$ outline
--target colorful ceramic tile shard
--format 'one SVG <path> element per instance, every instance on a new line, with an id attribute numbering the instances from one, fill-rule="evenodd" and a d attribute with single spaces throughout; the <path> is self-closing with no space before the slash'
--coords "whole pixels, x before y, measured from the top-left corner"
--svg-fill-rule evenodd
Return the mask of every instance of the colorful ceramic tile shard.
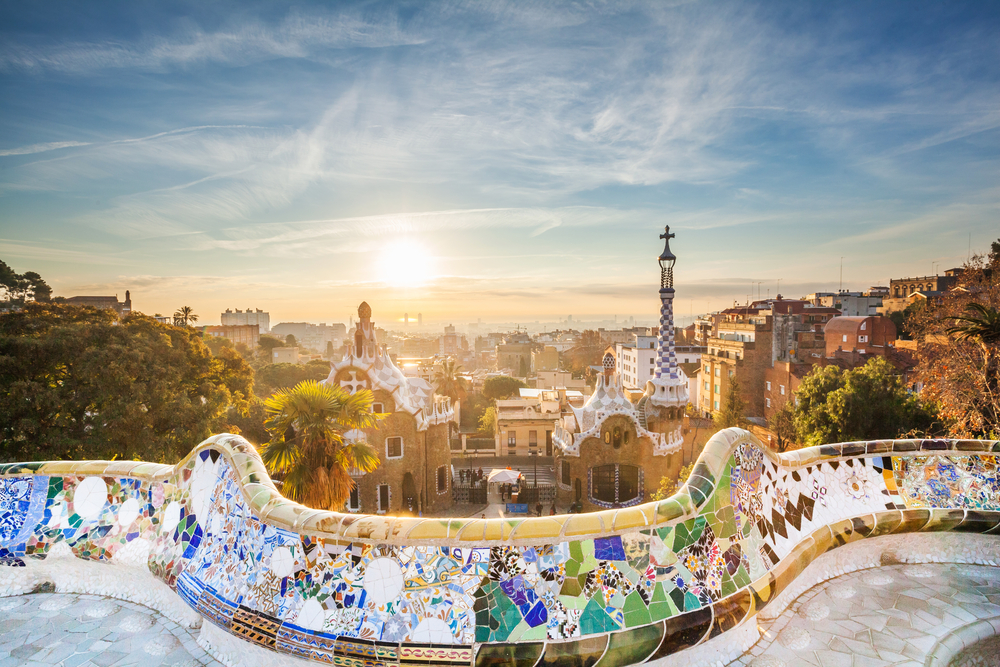
<path id="1" fill-rule="evenodd" d="M 1000 525 L 1000 475 L 995 454 L 1000 443 L 980 441 L 898 441 L 831 445 L 779 456 L 765 450 L 748 432 L 730 429 L 713 437 L 680 494 L 664 501 L 588 515 L 487 521 L 362 517 L 312 511 L 279 497 L 251 445 L 236 436 L 215 436 L 174 469 L 137 463 L 82 463 L 10 464 L 0 466 L 0 563 L 11 567 L 46 555 L 55 543 L 66 542 L 78 558 L 107 561 L 136 540 L 148 548 L 148 568 L 210 622 L 244 640 L 268 649 L 333 664 L 405 665 L 410 664 L 577 664 L 591 654 L 602 665 L 630 664 L 668 655 L 738 626 L 780 592 L 813 555 L 796 549 L 809 538 L 830 546 L 859 537 L 933 527 L 988 532 Z"/>

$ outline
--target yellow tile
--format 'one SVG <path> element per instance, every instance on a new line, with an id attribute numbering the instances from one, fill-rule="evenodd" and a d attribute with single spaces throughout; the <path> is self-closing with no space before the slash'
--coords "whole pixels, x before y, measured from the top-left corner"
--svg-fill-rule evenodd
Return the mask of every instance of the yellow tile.
<path id="1" fill-rule="evenodd" d="M 592 534 L 596 535 L 604 532 L 604 526 L 601 519 L 601 513 L 589 513 L 572 515 L 565 523 L 564 535 L 571 536 L 587 535 Z"/>
<path id="2" fill-rule="evenodd" d="M 448 538 L 448 526 L 446 521 L 442 521 L 438 519 L 425 519 L 412 528 L 406 536 L 408 540 L 443 540 Z"/>
<path id="3" fill-rule="evenodd" d="M 375 515 L 359 515 L 358 519 L 344 530 L 341 532 L 345 538 L 379 541 L 385 540 L 389 536 L 390 530 L 390 522 L 386 517 Z"/>
<path id="4" fill-rule="evenodd" d="M 616 531 L 630 528 L 643 527 L 647 525 L 646 516 L 638 507 L 633 508 L 627 508 L 619 509 L 615 516 L 612 530 Z"/>
<path id="5" fill-rule="evenodd" d="M 499 519 L 489 519 L 485 521 L 484 540 L 487 541 L 500 541 L 503 536 L 503 520 Z"/>
<path id="6" fill-rule="evenodd" d="M 562 523 L 546 518 L 540 518 L 536 517 L 523 520 L 514 529 L 512 533 L 511 538 L 515 540 L 521 540 L 547 538 L 555 541 L 560 535 L 562 528 Z"/>
<path id="7" fill-rule="evenodd" d="M 458 533 L 457 538 L 459 541 L 468 542 L 468 541 L 477 542 L 485 540 L 485 535 L 486 521 L 482 519 L 475 519 L 470 521 L 466 522 L 465 526 Z"/>

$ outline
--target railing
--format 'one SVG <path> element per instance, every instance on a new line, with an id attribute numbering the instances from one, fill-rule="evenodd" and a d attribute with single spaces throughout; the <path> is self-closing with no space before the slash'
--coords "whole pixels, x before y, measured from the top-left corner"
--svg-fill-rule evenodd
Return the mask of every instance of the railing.
<path id="1" fill-rule="evenodd" d="M 229 632 L 228 644 L 344 664 L 521 664 L 617 666 L 662 658 L 725 634 L 752 621 L 815 558 L 846 543 L 892 533 L 953 531 L 991 534 L 1000 529 L 1000 475 L 995 457 L 1000 443 L 990 441 L 910 440 L 843 443 L 775 455 L 746 430 L 728 429 L 712 437 L 680 491 L 669 499 L 598 513 L 506 519 L 442 519 L 359 515 L 313 510 L 280 497 L 253 447 L 239 436 L 219 435 L 205 441 L 177 466 L 130 462 L 53 462 L 0 465 L 0 493 L 10 508 L 0 524 L 0 561 L 35 571 L 51 549 L 71 550 L 80 559 L 114 563 L 141 555 L 149 571 L 209 622 L 208 639 Z M 119 565 L 120 578 L 134 571 Z M 274 659 L 268 651 L 257 663 Z"/>

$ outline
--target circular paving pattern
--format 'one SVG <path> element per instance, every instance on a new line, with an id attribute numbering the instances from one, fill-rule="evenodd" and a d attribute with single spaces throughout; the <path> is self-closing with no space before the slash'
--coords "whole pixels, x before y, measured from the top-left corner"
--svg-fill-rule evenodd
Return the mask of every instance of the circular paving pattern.
<path id="1" fill-rule="evenodd" d="M 130 614 L 121 620 L 118 628 L 124 631 L 133 633 L 140 632 L 149 628 L 153 625 L 153 620 L 150 616 L 143 614 Z"/>
<path id="2" fill-rule="evenodd" d="M 812 621 L 819 621 L 830 615 L 830 609 L 828 606 L 817 600 L 812 600 L 803 607 L 802 612 L 805 617 Z"/>
<path id="3" fill-rule="evenodd" d="M 830 596 L 836 599 L 843 600 L 849 599 L 855 597 L 857 593 L 856 588 L 852 585 L 847 583 L 843 583 L 831 587 L 828 592 Z"/>
<path id="4" fill-rule="evenodd" d="M 891 583 L 894 581 L 893 577 L 886 573 L 878 570 L 875 570 L 862 575 L 861 579 L 864 584 L 872 586 L 883 586 Z"/>
<path id="5" fill-rule="evenodd" d="M 989 625 L 988 620 L 1000 619 L 1000 567 L 957 564 L 908 565 L 895 564 L 846 574 L 817 585 L 800 595 L 801 605 L 792 604 L 772 622 L 757 618 L 762 638 L 748 653 L 730 664 L 734 667 L 756 667 L 850 665 L 880 665 L 884 667 L 912 667 L 925 664 L 936 647 L 970 632 L 969 625 Z M 1000 634 L 996 642 L 986 641 L 962 654 L 962 667 L 979 667 L 996 664 L 996 646 L 1000 646 Z"/>
<path id="6" fill-rule="evenodd" d="M 84 612 L 87 617 L 94 618 L 105 618 L 115 613 L 120 609 L 119 605 L 109 600 L 103 600 L 92 604 L 87 607 Z"/>
<path id="7" fill-rule="evenodd" d="M 10 598 L 0 598 L 0 623 L 5 624 L 5 632 L 0 635 L 0 665 L 47 665 L 63 667 L 106 665 L 116 667 L 129 665 L 143 667 L 221 667 L 197 642 L 198 630 L 191 630 L 170 622 L 159 613 L 136 603 L 84 594 L 38 593 Z M 121 613 L 106 613 L 112 608 Z"/>
<path id="8" fill-rule="evenodd" d="M 808 631 L 798 627 L 789 627 L 781 633 L 780 640 L 787 648 L 794 650 L 800 650 L 805 648 L 810 644 L 811 637 Z"/>

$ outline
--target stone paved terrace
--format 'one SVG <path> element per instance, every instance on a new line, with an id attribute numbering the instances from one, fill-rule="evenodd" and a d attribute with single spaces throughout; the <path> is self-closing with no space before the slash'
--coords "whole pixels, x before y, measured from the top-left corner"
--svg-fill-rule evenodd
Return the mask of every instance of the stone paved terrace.
<path id="1" fill-rule="evenodd" d="M 952 655 L 946 644 L 948 638 L 961 636 L 963 630 L 986 622 L 993 628 L 1000 625 L 1000 567 L 967 564 L 898 564 L 860 570 L 823 582 L 803 593 L 776 619 L 758 624 L 761 639 L 742 657 L 728 664 L 732 667 L 792 667 L 799 664 L 817 667 L 920 667 L 934 663 L 934 657 Z M 57 665 L 61 667 L 155 667 L 159 665 L 186 667 L 222 665 L 197 645 L 197 631 L 182 628 L 156 612 L 136 604 L 93 595 L 35 594 L 0 600 L 0 667 Z M 977 646 L 984 660 L 998 656 L 991 644 L 983 642 Z M 992 664 L 966 656 L 965 665 Z"/>
<path id="2" fill-rule="evenodd" d="M 0 599 L 0 667 L 115 667 L 138 666 L 145 667 L 170 666 L 175 667 L 222 666 L 197 644 L 195 632 L 182 627 L 150 609 L 135 603 L 87 594 L 41 593 Z"/>

